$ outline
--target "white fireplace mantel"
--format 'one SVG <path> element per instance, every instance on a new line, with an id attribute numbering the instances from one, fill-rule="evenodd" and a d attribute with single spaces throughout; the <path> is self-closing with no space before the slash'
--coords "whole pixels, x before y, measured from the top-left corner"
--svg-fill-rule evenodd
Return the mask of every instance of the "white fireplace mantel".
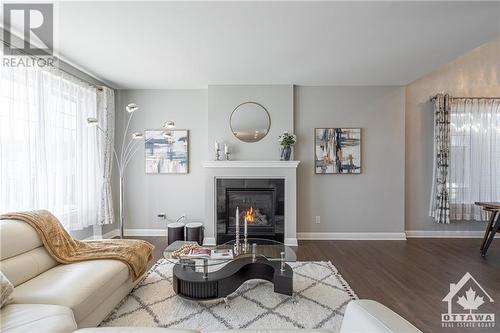
<path id="1" fill-rule="evenodd" d="M 299 165 L 300 161 L 229 161 L 203 161 L 201 165 L 205 168 L 295 168 Z"/>
<path id="2" fill-rule="evenodd" d="M 204 245 L 214 245 L 216 241 L 216 180 L 222 178 L 280 178 L 285 180 L 285 244 L 292 246 L 297 246 L 297 189 L 296 171 L 300 161 L 203 161 L 202 165 L 205 171 L 205 236 Z"/>

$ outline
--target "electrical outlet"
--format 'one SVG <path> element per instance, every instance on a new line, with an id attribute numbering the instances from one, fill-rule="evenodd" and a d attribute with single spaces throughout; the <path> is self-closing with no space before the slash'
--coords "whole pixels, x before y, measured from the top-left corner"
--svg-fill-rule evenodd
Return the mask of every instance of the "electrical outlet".
<path id="1" fill-rule="evenodd" d="M 319 216 L 315 216 L 315 222 L 316 224 L 320 224 L 321 222 L 321 217 Z"/>

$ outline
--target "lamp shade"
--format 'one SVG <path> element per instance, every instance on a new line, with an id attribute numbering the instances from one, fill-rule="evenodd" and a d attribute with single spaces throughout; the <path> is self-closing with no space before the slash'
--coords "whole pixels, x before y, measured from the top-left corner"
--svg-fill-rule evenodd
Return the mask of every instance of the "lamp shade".
<path id="1" fill-rule="evenodd" d="M 132 113 L 138 110 L 139 110 L 139 106 L 137 104 L 133 103 L 129 103 L 126 107 L 126 111 L 130 113 Z"/>
<path id="2" fill-rule="evenodd" d="M 175 122 L 170 120 L 171 121 L 166 121 L 164 125 L 164 128 L 169 129 L 171 129 L 175 128 Z"/>
<path id="3" fill-rule="evenodd" d="M 140 132 L 136 132 L 132 134 L 132 138 L 135 139 L 140 139 L 144 138 L 144 135 Z"/>
<path id="4" fill-rule="evenodd" d="M 87 124 L 90 126 L 94 126 L 98 124 L 98 122 L 97 118 L 87 118 Z"/>

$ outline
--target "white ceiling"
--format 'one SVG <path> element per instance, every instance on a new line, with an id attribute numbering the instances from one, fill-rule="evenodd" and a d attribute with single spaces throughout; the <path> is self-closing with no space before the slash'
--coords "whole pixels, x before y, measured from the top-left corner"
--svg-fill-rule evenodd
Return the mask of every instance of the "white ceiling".
<path id="1" fill-rule="evenodd" d="M 59 5 L 59 51 L 62 57 L 117 88 L 142 89 L 181 88 L 203 88 L 211 84 L 287 84 L 310 85 L 404 85 L 424 75 L 475 47 L 500 37 L 500 2 L 494 2 L 308 2 L 190 2 L 100 2 L 66 2 Z"/>

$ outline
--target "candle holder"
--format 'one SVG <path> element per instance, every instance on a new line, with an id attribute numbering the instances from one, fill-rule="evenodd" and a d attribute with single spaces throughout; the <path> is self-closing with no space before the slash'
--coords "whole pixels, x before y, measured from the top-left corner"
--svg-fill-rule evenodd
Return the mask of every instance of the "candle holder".
<path id="1" fill-rule="evenodd" d="M 230 152 L 231 154 L 230 146 L 226 144 L 224 144 L 224 153 L 226 160 L 230 161 Z"/>
<path id="2" fill-rule="evenodd" d="M 239 214 L 239 207 L 236 207 L 235 227 L 235 237 L 234 250 L 234 254 L 236 257 L 239 253 L 239 243 L 240 233 Z"/>
<path id="3" fill-rule="evenodd" d="M 215 152 L 215 159 L 216 161 L 220 161 L 222 160 L 221 151 L 222 150 L 218 149 Z"/>
<path id="4" fill-rule="evenodd" d="M 237 227 L 236 230 L 236 234 L 234 246 L 234 255 L 236 256 L 238 255 L 240 251 L 239 252 L 240 245 L 239 247 L 240 240 L 240 236 L 239 227 Z"/>
<path id="5" fill-rule="evenodd" d="M 245 254 L 247 251 L 248 241 L 247 243 L 248 235 L 248 222 L 246 217 L 245 216 L 244 223 L 244 239 L 243 250 Z"/>
<path id="6" fill-rule="evenodd" d="M 281 252 L 280 254 L 280 258 L 281 264 L 280 271 L 281 273 L 285 272 L 285 252 Z"/>

